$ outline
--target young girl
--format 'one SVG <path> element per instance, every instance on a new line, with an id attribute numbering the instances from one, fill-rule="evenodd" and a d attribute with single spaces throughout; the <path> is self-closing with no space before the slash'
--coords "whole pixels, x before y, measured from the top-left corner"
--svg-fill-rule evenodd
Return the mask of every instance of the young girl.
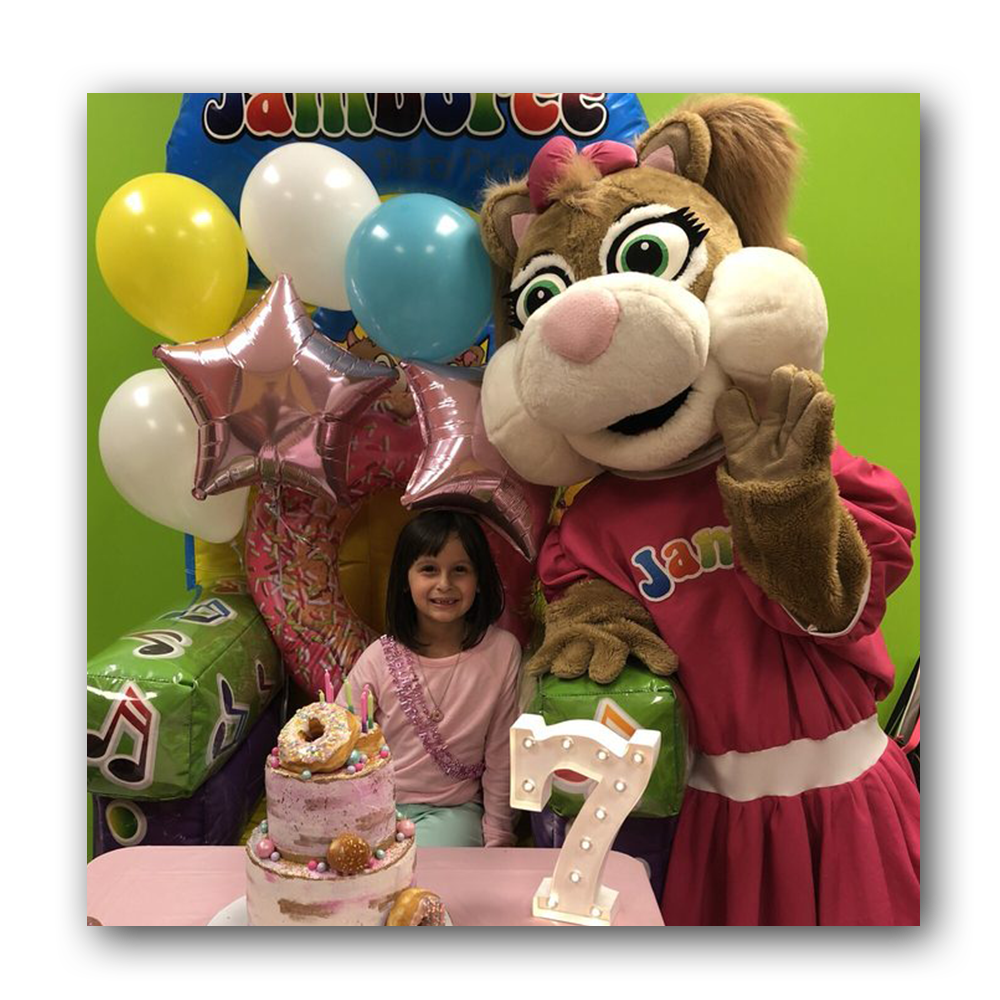
<path id="1" fill-rule="evenodd" d="M 483 531 L 470 515 L 431 510 L 410 521 L 400 534 L 390 570 L 386 609 L 387 635 L 367 647 L 348 676 L 355 710 L 366 683 L 376 698 L 375 720 L 381 727 L 393 757 L 398 810 L 415 823 L 417 846 L 511 846 L 514 842 L 509 795 L 509 730 L 516 717 L 521 648 L 513 634 L 494 626 L 504 607 L 503 588 Z M 346 688 L 341 688 L 336 702 L 346 706 Z"/>

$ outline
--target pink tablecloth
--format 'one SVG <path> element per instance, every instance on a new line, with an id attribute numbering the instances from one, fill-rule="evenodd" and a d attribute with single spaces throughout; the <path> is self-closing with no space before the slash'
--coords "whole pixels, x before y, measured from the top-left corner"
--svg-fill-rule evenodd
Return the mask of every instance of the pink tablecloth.
<path id="1" fill-rule="evenodd" d="M 245 853 L 243 847 L 138 847 L 115 850 L 93 860 L 87 867 L 87 914 L 105 925 L 206 925 L 218 912 L 245 893 Z M 415 884 L 435 891 L 443 898 L 455 926 L 570 926 L 531 917 L 531 900 L 542 878 L 551 874 L 559 852 L 555 849 L 420 848 L 417 858 Z M 610 852 L 604 872 L 604 884 L 620 893 L 615 925 L 663 926 L 659 908 L 640 862 L 620 853 Z"/>

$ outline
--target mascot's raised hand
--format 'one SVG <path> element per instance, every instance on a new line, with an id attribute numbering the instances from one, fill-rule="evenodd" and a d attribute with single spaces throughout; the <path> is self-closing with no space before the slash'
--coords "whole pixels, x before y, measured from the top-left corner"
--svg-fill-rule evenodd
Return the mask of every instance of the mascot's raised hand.
<path id="1" fill-rule="evenodd" d="M 772 482 L 789 480 L 806 473 L 828 468 L 833 446 L 833 400 L 819 375 L 788 365 L 777 369 L 772 376 L 766 405 L 759 420 L 753 402 L 745 392 L 734 388 L 724 393 L 716 405 L 716 421 L 723 436 L 729 473 L 735 481 L 762 480 Z"/>

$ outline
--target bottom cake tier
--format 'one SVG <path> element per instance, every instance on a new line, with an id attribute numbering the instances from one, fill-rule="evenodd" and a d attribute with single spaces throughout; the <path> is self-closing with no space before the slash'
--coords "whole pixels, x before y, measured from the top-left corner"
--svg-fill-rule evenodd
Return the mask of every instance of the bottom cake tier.
<path id="1" fill-rule="evenodd" d="M 247 916 L 249 925 L 264 926 L 298 925 L 337 926 L 367 926 L 384 924 L 398 894 L 411 886 L 415 859 L 415 839 L 409 838 L 397 842 L 387 849 L 384 857 L 359 874 L 344 875 L 331 871 L 310 870 L 305 864 L 283 859 L 273 860 L 256 856 L 256 845 L 265 835 L 258 826 L 247 841 Z"/>

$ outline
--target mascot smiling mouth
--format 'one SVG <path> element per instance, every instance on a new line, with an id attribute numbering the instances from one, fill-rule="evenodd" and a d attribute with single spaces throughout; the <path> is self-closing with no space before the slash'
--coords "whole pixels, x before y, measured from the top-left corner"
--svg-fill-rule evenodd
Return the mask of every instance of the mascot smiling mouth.
<path id="1" fill-rule="evenodd" d="M 607 429 L 628 436 L 635 436 L 663 426 L 683 405 L 691 391 L 692 385 L 687 388 L 664 403 L 658 406 L 640 413 L 632 414 L 610 425 Z"/>

